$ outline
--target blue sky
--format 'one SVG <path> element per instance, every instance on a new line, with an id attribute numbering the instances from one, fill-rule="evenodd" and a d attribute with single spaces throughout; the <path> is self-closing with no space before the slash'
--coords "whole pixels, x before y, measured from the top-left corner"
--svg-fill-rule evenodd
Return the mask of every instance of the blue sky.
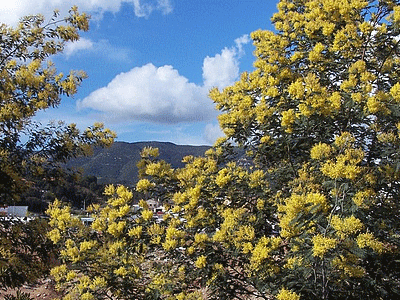
<path id="1" fill-rule="evenodd" d="M 15 1 L 1 0 L 0 22 L 13 25 L 24 15 L 40 13 L 49 17 L 54 9 L 59 9 L 63 16 L 73 4 L 92 16 L 89 32 L 83 33 L 80 41 L 67 45 L 63 54 L 53 58 L 59 71 L 67 72 L 71 69 L 83 70 L 90 76 L 83 83 L 78 92 L 73 98 L 64 98 L 59 108 L 47 110 L 37 115 L 36 119 L 45 124 L 50 120 L 63 120 L 69 123 L 75 123 L 82 129 L 96 122 L 102 122 L 117 133 L 119 141 L 166 141 L 178 144 L 211 145 L 220 134 L 217 119 L 218 114 L 207 94 L 210 87 L 222 88 L 233 83 L 242 71 L 252 71 L 253 53 L 254 48 L 248 34 L 257 29 L 272 29 L 270 18 L 276 10 L 277 0 L 84 0 L 19 0 Z"/>

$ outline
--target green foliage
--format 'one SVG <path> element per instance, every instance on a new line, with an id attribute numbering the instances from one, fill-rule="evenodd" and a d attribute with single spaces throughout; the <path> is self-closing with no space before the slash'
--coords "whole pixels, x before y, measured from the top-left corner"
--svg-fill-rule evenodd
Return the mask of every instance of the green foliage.
<path id="1" fill-rule="evenodd" d="M 187 280 L 184 275 L 184 269 L 175 264 L 174 256 L 179 255 L 179 251 L 174 251 L 174 255 L 169 255 L 160 250 L 160 238 L 164 233 L 164 227 L 157 223 L 153 217 L 153 212 L 148 209 L 145 202 L 141 202 L 141 209 L 136 212 L 131 211 L 132 199 L 132 193 L 123 186 L 116 187 L 108 186 L 105 192 L 109 197 L 107 205 L 101 209 L 100 205 L 93 205 L 92 210 L 93 223 L 88 227 L 82 224 L 81 220 L 72 216 L 69 207 L 62 205 L 58 200 L 50 206 L 48 212 L 51 217 L 50 224 L 53 228 L 49 233 L 49 238 L 61 248 L 60 265 L 53 268 L 51 272 L 57 283 L 56 287 L 65 291 L 65 299 L 107 299 L 114 297 L 125 299 L 158 299 L 161 295 L 168 293 L 172 294 L 182 289 Z M 180 235 L 179 231 L 175 230 L 171 235 Z"/>
<path id="2" fill-rule="evenodd" d="M 106 239 L 97 242 L 90 266 L 105 261 L 101 249 L 114 243 L 122 243 L 123 247 L 140 242 L 142 249 L 150 249 L 157 257 L 142 256 L 132 264 L 124 254 L 137 255 L 135 247 L 111 254 L 114 264 L 108 264 L 103 274 L 116 274 L 121 285 L 113 294 L 129 299 L 133 295 L 121 287 L 131 284 L 130 267 L 144 268 L 161 257 L 175 266 L 170 273 L 161 268 L 147 269 L 143 290 L 160 299 L 183 299 L 206 292 L 208 299 L 238 299 L 253 298 L 286 300 L 291 299 L 397 299 L 400 295 L 399 183 L 400 147 L 400 53 L 399 49 L 400 17 L 400 1 L 318 0 L 281 0 L 272 19 L 277 32 L 259 30 L 252 34 L 256 58 L 254 72 L 243 74 L 238 82 L 222 91 L 212 89 L 210 96 L 220 111 L 219 122 L 226 136 L 202 157 L 187 157 L 183 168 L 173 169 L 167 163 L 157 159 L 158 152 L 151 148 L 144 148 L 139 165 L 141 178 L 136 187 L 145 197 L 161 199 L 167 212 L 162 223 L 155 225 L 152 213 L 142 201 L 143 209 L 136 215 L 124 208 L 124 219 L 119 219 L 120 206 L 130 204 L 113 197 L 106 207 L 96 209 L 92 229 Z M 82 234 L 79 239 L 71 234 L 77 230 L 61 222 L 68 218 L 68 212 L 59 215 L 56 204 L 52 211 L 52 237 L 63 249 L 65 265 L 58 280 L 72 285 L 76 293 L 92 293 L 91 288 L 79 291 L 79 284 L 68 279 L 68 271 L 80 270 L 85 261 L 81 243 L 90 236 Z M 234 161 L 233 142 L 247 152 L 247 160 Z M 105 191 L 112 196 L 116 188 L 110 187 Z M 91 278 L 97 273 L 88 271 L 85 275 Z M 105 283 L 109 291 L 114 286 Z"/>
<path id="3" fill-rule="evenodd" d="M 31 297 L 29 293 L 22 292 L 19 290 L 18 289 L 15 296 L 10 294 L 11 295 L 5 295 L 5 300 L 33 300 L 35 299 Z"/>
<path id="4" fill-rule="evenodd" d="M 71 168 L 82 168 L 84 171 L 83 175 L 95 175 L 98 179 L 99 183 L 110 184 L 123 184 L 127 186 L 134 186 L 138 179 L 138 169 L 135 164 L 141 159 L 140 154 L 141 149 L 145 147 L 154 147 L 159 149 L 160 154 L 160 158 L 170 163 L 172 167 L 176 168 L 183 167 L 182 158 L 188 155 L 200 156 L 211 147 L 204 146 L 174 145 L 176 144 L 165 142 L 139 142 L 129 143 L 116 141 L 110 148 L 95 148 L 92 156 L 88 157 L 81 157 L 68 161 L 66 165 Z"/>
<path id="5" fill-rule="evenodd" d="M 52 107 L 57 107 L 60 103 L 62 96 L 70 96 L 76 93 L 77 88 L 86 75 L 82 72 L 71 71 L 67 76 L 57 72 L 49 57 L 61 53 L 66 42 L 79 40 L 79 31 L 88 29 L 89 18 L 73 7 L 66 18 L 59 18 L 57 12 L 47 23 L 41 15 L 24 17 L 15 28 L 0 24 L 0 205 L 14 203 L 20 199 L 21 194 L 38 181 L 54 181 L 66 175 L 60 165 L 72 157 L 90 154 L 92 146 L 109 146 L 116 135 L 98 122 L 81 133 L 74 124 L 66 125 L 62 122 L 54 123 L 44 126 L 31 120 L 37 112 Z M 46 236 L 47 223 L 41 219 L 25 223 L 20 220 L 8 220 L 2 217 L 0 224 L 0 281 L 2 287 L 18 287 L 27 282 L 32 282 L 49 272 L 56 249 Z"/>
<path id="6" fill-rule="evenodd" d="M 20 197 L 19 205 L 25 205 L 29 207 L 29 211 L 33 213 L 42 214 L 47 210 L 49 203 L 53 202 L 56 198 L 63 202 L 68 203 L 76 210 L 81 210 L 94 203 L 103 203 L 107 200 L 103 193 L 105 185 L 97 183 L 97 178 L 94 176 L 83 176 L 77 172 L 72 174 L 68 173 L 57 180 L 39 180 L 25 192 Z"/>
<path id="7" fill-rule="evenodd" d="M 49 229 L 47 220 L 37 219 L 26 222 L 16 219 L 9 220 L 3 219 L 0 222 L 0 251 L 1 255 L 0 262 L 0 283 L 3 288 L 9 287 L 13 288 L 22 286 L 25 282 L 32 282 L 44 276 L 49 274 L 50 269 L 55 265 L 57 254 L 57 249 L 53 243 L 48 239 L 46 235 Z"/>
<path id="8" fill-rule="evenodd" d="M 37 112 L 50 107 L 58 107 L 63 95 L 69 96 L 75 94 L 80 82 L 87 76 L 82 72 L 71 71 L 68 75 L 57 73 L 54 64 L 48 59 L 52 56 L 62 52 L 65 42 L 79 40 L 79 30 L 88 30 L 88 16 L 79 13 L 76 7 L 72 7 L 68 17 L 60 19 L 57 12 L 47 23 L 41 15 L 24 17 L 14 29 L 4 24 L 0 25 L 0 173 L 0 198 L 1 204 L 18 200 L 20 194 L 37 178 L 57 178 L 61 172 L 59 165 L 72 157 L 90 154 L 90 145 L 110 145 L 113 141 L 114 133 L 104 128 L 102 124 L 95 124 L 81 134 L 74 124 L 66 125 L 62 122 L 54 123 L 44 126 L 36 123 L 31 119 Z"/>

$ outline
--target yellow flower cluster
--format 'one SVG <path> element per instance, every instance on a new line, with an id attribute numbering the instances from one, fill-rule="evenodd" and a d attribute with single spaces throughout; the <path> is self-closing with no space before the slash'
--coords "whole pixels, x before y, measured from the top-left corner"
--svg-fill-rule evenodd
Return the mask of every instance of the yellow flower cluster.
<path id="1" fill-rule="evenodd" d="M 332 215 L 331 223 L 332 227 L 336 230 L 336 234 L 342 239 L 344 239 L 349 235 L 354 234 L 363 229 L 364 226 L 362 222 L 358 219 L 352 215 L 352 216 L 343 219 L 336 215 L 334 215 L 333 217 Z"/>
<path id="2" fill-rule="evenodd" d="M 207 263 L 207 258 L 203 255 L 200 256 L 196 259 L 195 266 L 200 269 L 205 267 Z"/>
<path id="3" fill-rule="evenodd" d="M 395 6 L 393 9 L 393 13 L 392 17 L 394 22 L 399 23 L 400 21 L 400 6 Z"/>
<path id="4" fill-rule="evenodd" d="M 224 219 L 224 220 L 219 229 L 214 234 L 212 238 L 214 241 L 219 242 L 225 242 L 229 243 L 234 241 L 233 237 L 235 232 L 236 232 L 238 225 L 243 216 L 246 210 L 242 209 L 236 209 L 226 208 L 221 214 Z"/>
<path id="5" fill-rule="evenodd" d="M 203 233 L 196 233 L 194 237 L 194 241 L 195 245 L 197 245 L 201 247 L 204 247 L 205 241 L 206 243 L 209 239 L 207 234 Z"/>
<path id="6" fill-rule="evenodd" d="M 97 246 L 97 242 L 92 240 L 88 240 L 90 241 L 84 241 L 80 243 L 79 251 L 82 252 L 88 251 L 89 250 L 96 246 Z"/>
<path id="7" fill-rule="evenodd" d="M 142 179 L 138 181 L 136 185 L 136 189 L 138 192 L 142 192 L 146 191 L 150 188 L 154 186 L 154 184 L 147 179 Z"/>
<path id="8" fill-rule="evenodd" d="M 258 241 L 252 252 L 250 260 L 251 266 L 252 269 L 255 270 L 259 269 L 262 265 L 265 265 L 265 261 L 272 257 L 270 257 L 271 252 L 276 251 L 274 250 L 278 249 L 281 244 L 282 240 L 280 237 L 268 237 L 262 236 Z"/>
<path id="9" fill-rule="evenodd" d="M 360 248 L 370 248 L 376 252 L 381 254 L 382 253 L 385 251 L 385 247 L 383 243 L 377 240 L 373 235 L 374 234 L 367 232 L 369 233 L 363 233 L 358 235 L 357 239 L 357 243 Z"/>
<path id="10" fill-rule="evenodd" d="M 317 160 L 327 158 L 331 154 L 332 150 L 331 146 L 328 145 L 324 143 L 320 143 L 316 145 L 311 149 L 310 155 L 312 159 Z"/>
<path id="11" fill-rule="evenodd" d="M 108 201 L 109 204 L 114 207 L 119 206 L 124 206 L 123 210 L 126 211 L 130 208 L 126 205 L 130 204 L 130 203 L 133 196 L 132 192 L 128 190 L 125 186 L 119 185 L 116 189 L 114 185 L 110 185 L 106 187 L 105 191 L 105 195 L 112 196 Z M 122 211 L 121 212 L 123 215 Z"/>
<path id="12" fill-rule="evenodd" d="M 66 258 L 75 263 L 76 263 L 82 259 L 84 259 L 83 258 L 78 248 L 73 240 L 69 239 L 65 241 L 65 249 L 61 250 L 60 252 L 61 256 L 65 257 Z"/>
<path id="13" fill-rule="evenodd" d="M 285 128 L 285 132 L 290 133 L 294 130 L 293 129 L 292 127 L 296 119 L 295 113 L 293 109 L 288 109 L 290 110 L 283 111 L 282 114 L 281 126 Z"/>
<path id="14" fill-rule="evenodd" d="M 279 221 L 280 219 L 281 235 L 283 237 L 288 238 L 298 234 L 298 230 L 297 226 L 294 226 L 293 222 L 301 212 L 307 212 L 312 209 L 316 209 L 316 212 L 321 212 L 325 213 L 328 207 L 327 200 L 325 196 L 319 193 L 309 193 L 305 195 L 292 194 L 290 198 L 285 199 L 284 204 L 278 204 L 278 212 L 280 212 Z"/>
<path id="15" fill-rule="evenodd" d="M 336 137 L 334 143 L 338 148 L 343 149 L 352 147 L 355 140 L 354 136 L 351 133 L 347 132 L 343 132 L 340 136 Z"/>
<path id="16" fill-rule="evenodd" d="M 133 237 L 140 238 L 141 234 L 142 234 L 143 228 L 142 226 L 136 226 L 128 230 L 128 236 Z"/>
<path id="17" fill-rule="evenodd" d="M 57 199 L 51 204 L 50 204 L 49 208 L 46 212 L 51 218 L 49 224 L 54 228 L 64 231 L 70 227 L 79 227 L 81 224 L 80 219 L 71 217 L 71 210 L 69 206 L 63 206 L 61 202 Z M 53 239 L 56 240 L 59 232 L 55 231 L 49 235 L 52 237 L 53 235 Z"/>
<path id="18" fill-rule="evenodd" d="M 322 58 L 321 53 L 325 48 L 325 47 L 322 43 L 318 42 L 310 52 L 309 55 L 309 61 L 315 63 L 313 62 L 317 62 Z"/>
<path id="19" fill-rule="evenodd" d="M 341 255 L 337 257 L 335 257 L 332 261 L 332 266 L 338 269 L 343 271 L 347 276 L 359 278 L 364 276 L 365 274 L 365 269 L 358 265 L 356 264 L 360 263 L 360 258 L 357 256 L 353 254 L 348 254 L 347 256 Z"/>
<path id="20" fill-rule="evenodd" d="M 125 277 L 128 273 L 127 269 L 124 267 L 123 266 L 119 267 L 120 268 L 114 270 L 114 274 L 119 275 L 117 276 Z"/>
<path id="21" fill-rule="evenodd" d="M 118 240 L 108 243 L 107 247 L 108 249 L 108 253 L 112 256 L 117 256 L 120 251 L 125 248 L 126 244 L 126 242 L 121 240 Z"/>
<path id="22" fill-rule="evenodd" d="M 368 207 L 371 201 L 370 199 L 375 196 L 375 192 L 373 190 L 369 189 L 365 190 L 357 191 L 355 195 L 354 195 L 352 199 L 354 203 L 358 206 L 362 208 L 364 208 Z"/>
<path id="23" fill-rule="evenodd" d="M 148 209 L 144 209 L 141 214 L 142 218 L 146 221 L 148 221 L 152 219 L 154 214 L 152 213 L 154 212 Z"/>
<path id="24" fill-rule="evenodd" d="M 158 148 L 148 147 L 144 147 L 141 152 L 141 157 L 147 158 L 154 157 L 158 157 L 159 155 L 159 150 Z"/>
<path id="25" fill-rule="evenodd" d="M 390 110 L 387 106 L 387 105 L 389 101 L 389 95 L 382 91 L 377 91 L 375 94 L 367 98 L 367 107 L 369 112 L 373 114 L 376 114 L 381 113 L 385 115 L 386 115 L 390 114 Z"/>
<path id="26" fill-rule="evenodd" d="M 279 292 L 276 297 L 279 300 L 300 300 L 300 295 L 292 291 L 288 290 L 284 288 L 282 288 Z"/>
<path id="27" fill-rule="evenodd" d="M 65 264 L 61 264 L 61 265 L 55 267 L 51 269 L 51 273 L 50 273 L 54 278 L 57 282 L 63 280 L 67 273 L 68 272 L 67 267 Z"/>
<path id="28" fill-rule="evenodd" d="M 175 249 L 182 242 L 185 235 L 185 231 L 178 229 L 170 224 L 170 227 L 167 228 L 165 232 L 165 239 L 164 243 L 162 243 L 164 250 L 169 251 Z"/>
<path id="29" fill-rule="evenodd" d="M 265 176 L 264 172 L 261 170 L 257 170 L 253 172 L 252 172 L 249 177 L 250 181 L 249 184 L 250 188 L 253 188 L 264 185 L 267 185 L 267 183 L 263 180 Z"/>
<path id="30" fill-rule="evenodd" d="M 289 269 L 293 269 L 302 265 L 303 263 L 303 258 L 301 257 L 291 257 L 289 258 L 288 258 L 284 267 Z"/>
<path id="31" fill-rule="evenodd" d="M 118 222 L 114 222 L 110 224 L 109 225 L 107 231 L 109 233 L 116 237 L 122 236 L 121 235 L 126 227 L 126 221 L 120 221 Z"/>
<path id="32" fill-rule="evenodd" d="M 332 160 L 328 160 L 327 162 L 322 165 L 321 170 L 323 174 L 333 179 L 344 178 L 352 180 L 355 180 L 360 173 L 361 173 L 362 169 L 359 165 L 364 157 L 364 151 L 360 149 L 346 149 L 344 154 L 340 154 L 336 156 L 336 161 Z"/>
<path id="33" fill-rule="evenodd" d="M 291 83 L 288 89 L 289 94 L 296 99 L 302 99 L 305 93 L 305 86 L 302 80 L 301 79 L 297 79 L 295 82 Z"/>
<path id="34" fill-rule="evenodd" d="M 157 162 L 151 163 L 147 165 L 145 171 L 147 175 L 154 176 L 162 177 L 167 176 L 171 176 L 173 171 L 171 168 L 171 166 L 163 161 L 161 161 Z"/>
<path id="35" fill-rule="evenodd" d="M 229 183 L 230 182 L 232 178 L 230 174 L 229 173 L 229 169 L 225 168 L 219 171 L 217 176 L 215 180 L 216 184 L 220 187 L 222 187 Z"/>
<path id="36" fill-rule="evenodd" d="M 312 240 L 313 244 L 313 256 L 323 258 L 326 253 L 330 250 L 335 248 L 337 245 L 338 241 L 335 239 L 326 237 L 320 234 L 313 236 Z"/>

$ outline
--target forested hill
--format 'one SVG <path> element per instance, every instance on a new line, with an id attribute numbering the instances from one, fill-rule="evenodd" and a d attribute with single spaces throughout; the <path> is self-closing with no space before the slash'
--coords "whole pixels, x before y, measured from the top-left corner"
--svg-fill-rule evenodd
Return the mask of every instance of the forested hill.
<path id="1" fill-rule="evenodd" d="M 93 156 L 89 157 L 73 159 L 67 164 L 67 167 L 81 168 L 84 175 L 93 175 L 97 177 L 99 183 L 119 183 L 127 185 L 133 185 L 137 180 L 138 171 L 136 164 L 140 159 L 140 152 L 144 147 L 149 146 L 159 148 L 160 158 L 171 164 L 173 168 L 183 167 L 182 158 L 189 155 L 201 156 L 210 146 L 200 146 L 178 145 L 167 142 L 138 142 L 134 143 L 120 142 L 115 142 L 110 148 L 100 149 L 95 149 Z"/>

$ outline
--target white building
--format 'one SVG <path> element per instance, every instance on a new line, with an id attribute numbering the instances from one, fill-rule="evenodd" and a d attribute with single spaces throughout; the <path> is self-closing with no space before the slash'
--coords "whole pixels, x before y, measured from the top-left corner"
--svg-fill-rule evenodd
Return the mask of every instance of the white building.
<path id="1" fill-rule="evenodd" d="M 0 207 L 0 216 L 9 217 L 26 217 L 28 213 L 28 206 L 6 206 L 4 207 Z"/>

